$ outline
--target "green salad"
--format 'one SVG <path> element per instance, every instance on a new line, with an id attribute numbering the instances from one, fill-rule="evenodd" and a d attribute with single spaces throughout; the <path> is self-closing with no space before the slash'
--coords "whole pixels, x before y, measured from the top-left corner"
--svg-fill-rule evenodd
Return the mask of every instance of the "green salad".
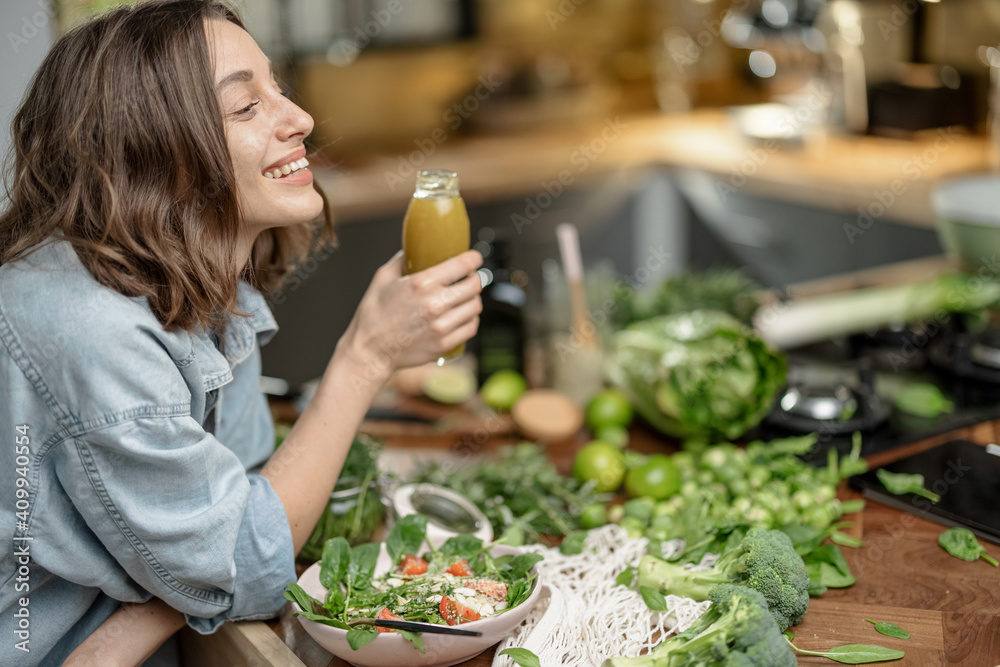
<path id="1" fill-rule="evenodd" d="M 427 518 L 421 515 L 411 515 L 402 518 L 393 525 L 384 543 L 391 565 L 388 571 L 377 577 L 374 573 L 382 544 L 369 542 L 352 548 L 342 536 L 325 542 L 320 569 L 320 582 L 328 591 L 324 600 L 316 600 L 295 583 L 286 586 L 285 597 L 304 610 L 295 613 L 317 622 L 348 630 L 348 641 L 354 650 L 375 639 L 378 632 L 398 632 L 423 652 L 420 633 L 376 627 L 373 620 L 400 620 L 447 625 L 456 625 L 497 615 L 520 605 L 531 595 L 537 580 L 530 570 L 543 558 L 538 554 L 529 553 L 494 557 L 489 552 L 490 546 L 470 534 L 456 536 L 420 555 L 420 551 L 425 542 Z"/>

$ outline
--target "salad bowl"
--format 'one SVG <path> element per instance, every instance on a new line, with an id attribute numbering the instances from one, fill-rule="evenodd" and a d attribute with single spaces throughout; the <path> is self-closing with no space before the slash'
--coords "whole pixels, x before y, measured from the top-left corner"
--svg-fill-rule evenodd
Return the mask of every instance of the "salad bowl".
<path id="1" fill-rule="evenodd" d="M 306 631 L 316 642 L 336 656 L 357 667 L 384 667 L 405 665 L 409 667 L 446 667 L 468 660 L 499 642 L 522 623 L 538 599 L 541 591 L 541 583 L 536 579 L 530 596 L 516 607 L 479 620 L 463 623 L 454 627 L 481 632 L 481 637 L 422 633 L 424 652 L 420 652 L 402 636 L 394 632 L 382 632 L 371 642 L 354 650 L 348 643 L 346 630 L 310 620 L 302 616 L 297 617 Z M 308 567 L 297 582 L 307 594 L 319 600 L 326 599 L 327 590 L 320 582 L 320 562 Z M 374 572 L 375 577 L 387 573 L 391 567 L 390 558 L 383 543 Z M 522 550 L 505 545 L 496 545 L 488 552 L 495 557 L 521 554 Z M 531 571 L 537 576 L 537 567 Z"/>

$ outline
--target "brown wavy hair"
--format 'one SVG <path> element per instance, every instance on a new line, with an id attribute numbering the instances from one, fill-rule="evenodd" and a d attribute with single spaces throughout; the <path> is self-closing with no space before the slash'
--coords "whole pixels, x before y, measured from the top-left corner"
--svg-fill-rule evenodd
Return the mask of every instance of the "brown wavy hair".
<path id="1" fill-rule="evenodd" d="M 238 206 L 234 171 L 214 82 L 212 62 L 204 25 L 206 19 L 222 19 L 244 27 L 235 10 L 216 0 L 157 0 L 114 10 L 67 33 L 56 42 L 39 69 L 12 123 L 14 169 L 7 187 L 9 206 L 0 216 L 0 265 L 23 256 L 58 237 L 70 242 L 81 261 L 100 283 L 125 295 L 146 297 L 154 314 L 167 329 L 213 328 L 236 309 L 237 286 L 241 277 L 266 294 L 279 286 L 283 278 L 318 245 L 334 241 L 331 215 L 325 198 L 322 219 L 314 223 L 265 230 L 256 237 L 249 262 L 240 259 L 239 242 L 248 232 Z"/>

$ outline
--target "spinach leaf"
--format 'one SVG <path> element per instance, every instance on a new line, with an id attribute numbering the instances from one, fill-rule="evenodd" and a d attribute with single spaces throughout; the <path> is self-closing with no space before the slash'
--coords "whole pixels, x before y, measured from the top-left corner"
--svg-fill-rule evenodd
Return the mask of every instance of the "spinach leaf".
<path id="1" fill-rule="evenodd" d="M 483 549 L 483 544 L 481 540 L 473 535 L 467 534 L 460 534 L 452 537 L 445 541 L 437 551 L 445 556 L 452 558 L 452 562 L 460 558 L 466 558 L 471 564 L 474 560 Z"/>
<path id="2" fill-rule="evenodd" d="M 351 549 L 347 540 L 343 537 L 336 537 L 328 540 L 324 545 L 322 553 L 320 575 L 320 583 L 329 590 L 339 587 L 345 576 L 351 560 Z"/>
<path id="3" fill-rule="evenodd" d="M 366 645 L 375 639 L 378 635 L 374 627 L 370 628 L 365 626 L 356 626 L 350 628 L 347 633 L 347 640 L 352 649 L 356 650 Z"/>
<path id="4" fill-rule="evenodd" d="M 567 555 L 574 555 L 582 553 L 584 547 L 584 543 L 587 535 L 587 531 L 575 531 L 566 536 L 560 546 L 560 553 Z"/>
<path id="5" fill-rule="evenodd" d="M 541 667 L 539 658 L 532 651 L 522 648 L 510 648 L 500 651 L 500 655 L 508 655 L 515 663 L 521 667 Z"/>
<path id="6" fill-rule="evenodd" d="M 899 626 L 888 622 L 879 622 L 866 618 L 865 621 L 874 624 L 875 630 L 881 634 L 895 638 L 906 639 L 910 639 L 912 635 Z"/>
<path id="7" fill-rule="evenodd" d="M 304 611 L 295 611 L 293 615 L 302 616 L 310 620 L 320 623 L 347 630 L 348 626 L 344 622 L 338 619 L 330 617 L 319 601 L 309 595 L 297 584 L 288 584 L 284 593 L 284 597 L 298 605 Z"/>
<path id="8" fill-rule="evenodd" d="M 865 645 L 853 644 L 834 647 L 824 652 L 809 651 L 797 648 L 786 638 L 789 644 L 795 651 L 807 655 L 814 655 L 828 658 L 843 664 L 864 664 L 896 660 L 905 657 L 905 652 L 874 645 Z"/>
<path id="9" fill-rule="evenodd" d="M 529 579 L 521 579 L 511 582 L 508 586 L 508 592 L 507 596 L 508 602 L 507 610 L 514 608 L 524 602 L 532 593 L 536 584 L 536 578 L 532 577 Z"/>
<path id="10" fill-rule="evenodd" d="M 420 633 L 403 630 L 397 630 L 397 633 L 403 637 L 406 640 L 411 643 L 416 650 L 423 654 L 425 649 L 422 637 Z"/>
<path id="11" fill-rule="evenodd" d="M 830 539 L 836 544 L 843 546 L 854 548 L 859 548 L 864 546 L 864 542 L 846 533 L 839 531 L 833 531 L 830 535 Z"/>
<path id="12" fill-rule="evenodd" d="M 828 588 L 846 588 L 856 583 L 857 578 L 850 574 L 845 574 L 841 572 L 833 565 L 824 562 L 819 564 L 820 568 L 820 580 L 822 584 Z"/>
<path id="13" fill-rule="evenodd" d="M 427 517 L 417 514 L 402 517 L 394 523 L 385 540 L 386 549 L 390 559 L 391 566 L 398 565 L 400 558 L 407 554 L 418 555 L 419 550 L 425 539 L 427 521 Z"/>
<path id="14" fill-rule="evenodd" d="M 644 586 L 640 586 L 639 591 L 644 601 L 648 608 L 654 611 L 667 611 L 667 606 L 665 596 L 658 590 Z"/>
<path id="15" fill-rule="evenodd" d="M 630 587 L 635 579 L 636 572 L 635 568 L 629 566 L 618 575 L 615 580 L 616 586 L 623 586 Z"/>
<path id="16" fill-rule="evenodd" d="M 364 590 L 371 587 L 371 580 L 381 546 L 379 543 L 365 543 L 354 547 L 351 551 L 351 559 L 346 576 L 349 590 Z"/>
<path id="17" fill-rule="evenodd" d="M 930 419 L 937 418 L 940 414 L 953 411 L 954 403 L 946 398 L 937 386 L 929 383 L 921 382 L 909 383 L 900 389 L 894 398 L 894 403 L 897 408 L 910 414 Z"/>
<path id="18" fill-rule="evenodd" d="M 925 480 L 922 474 L 895 473 L 880 467 L 876 472 L 877 477 L 889 492 L 898 495 L 904 495 L 910 493 L 924 497 L 935 503 L 940 502 L 940 496 L 924 487 Z"/>
<path id="19" fill-rule="evenodd" d="M 509 576 L 513 579 L 522 579 L 528 576 L 533 567 L 544 558 L 541 554 L 531 553 L 524 553 L 517 556 L 510 561 L 509 566 Z"/>
<path id="20" fill-rule="evenodd" d="M 954 527 L 943 532 L 939 537 L 939 545 L 945 549 L 951 555 L 967 561 L 975 561 L 980 558 L 997 568 L 999 562 L 987 554 L 986 548 L 976 540 L 975 536 L 969 529 Z"/>

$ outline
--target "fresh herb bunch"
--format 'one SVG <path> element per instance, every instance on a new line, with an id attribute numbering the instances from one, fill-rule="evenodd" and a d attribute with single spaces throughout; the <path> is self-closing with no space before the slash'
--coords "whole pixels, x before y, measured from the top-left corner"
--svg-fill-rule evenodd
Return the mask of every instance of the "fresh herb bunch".
<path id="1" fill-rule="evenodd" d="M 345 538 L 349 544 L 353 545 L 368 541 L 385 518 L 385 508 L 377 487 L 379 472 L 377 465 L 382 446 L 381 442 L 366 434 L 358 433 L 352 443 L 331 498 L 298 556 L 307 560 L 318 560 L 322 554 L 323 546 L 328 539 L 339 536 Z"/>
<path id="2" fill-rule="evenodd" d="M 668 277 L 652 291 L 639 291 L 631 287 L 615 289 L 615 324 L 621 328 L 636 322 L 659 316 L 691 312 L 697 310 L 714 310 L 728 313 L 742 322 L 749 322 L 759 306 L 757 295 L 762 287 L 738 269 L 717 269 L 703 272 L 688 272 Z"/>
<path id="3" fill-rule="evenodd" d="M 593 484 L 584 484 L 573 478 L 560 475 L 541 447 L 534 443 L 524 442 L 516 445 L 501 448 L 498 459 L 490 460 L 457 469 L 435 462 L 429 463 L 418 470 L 411 481 L 432 483 L 447 487 L 463 495 L 477 505 L 490 521 L 496 535 L 507 535 L 506 542 L 512 544 L 536 541 L 540 535 L 558 537 L 568 535 L 581 527 L 579 519 L 585 507 L 596 502 L 608 500 L 610 496 L 593 492 Z"/>

